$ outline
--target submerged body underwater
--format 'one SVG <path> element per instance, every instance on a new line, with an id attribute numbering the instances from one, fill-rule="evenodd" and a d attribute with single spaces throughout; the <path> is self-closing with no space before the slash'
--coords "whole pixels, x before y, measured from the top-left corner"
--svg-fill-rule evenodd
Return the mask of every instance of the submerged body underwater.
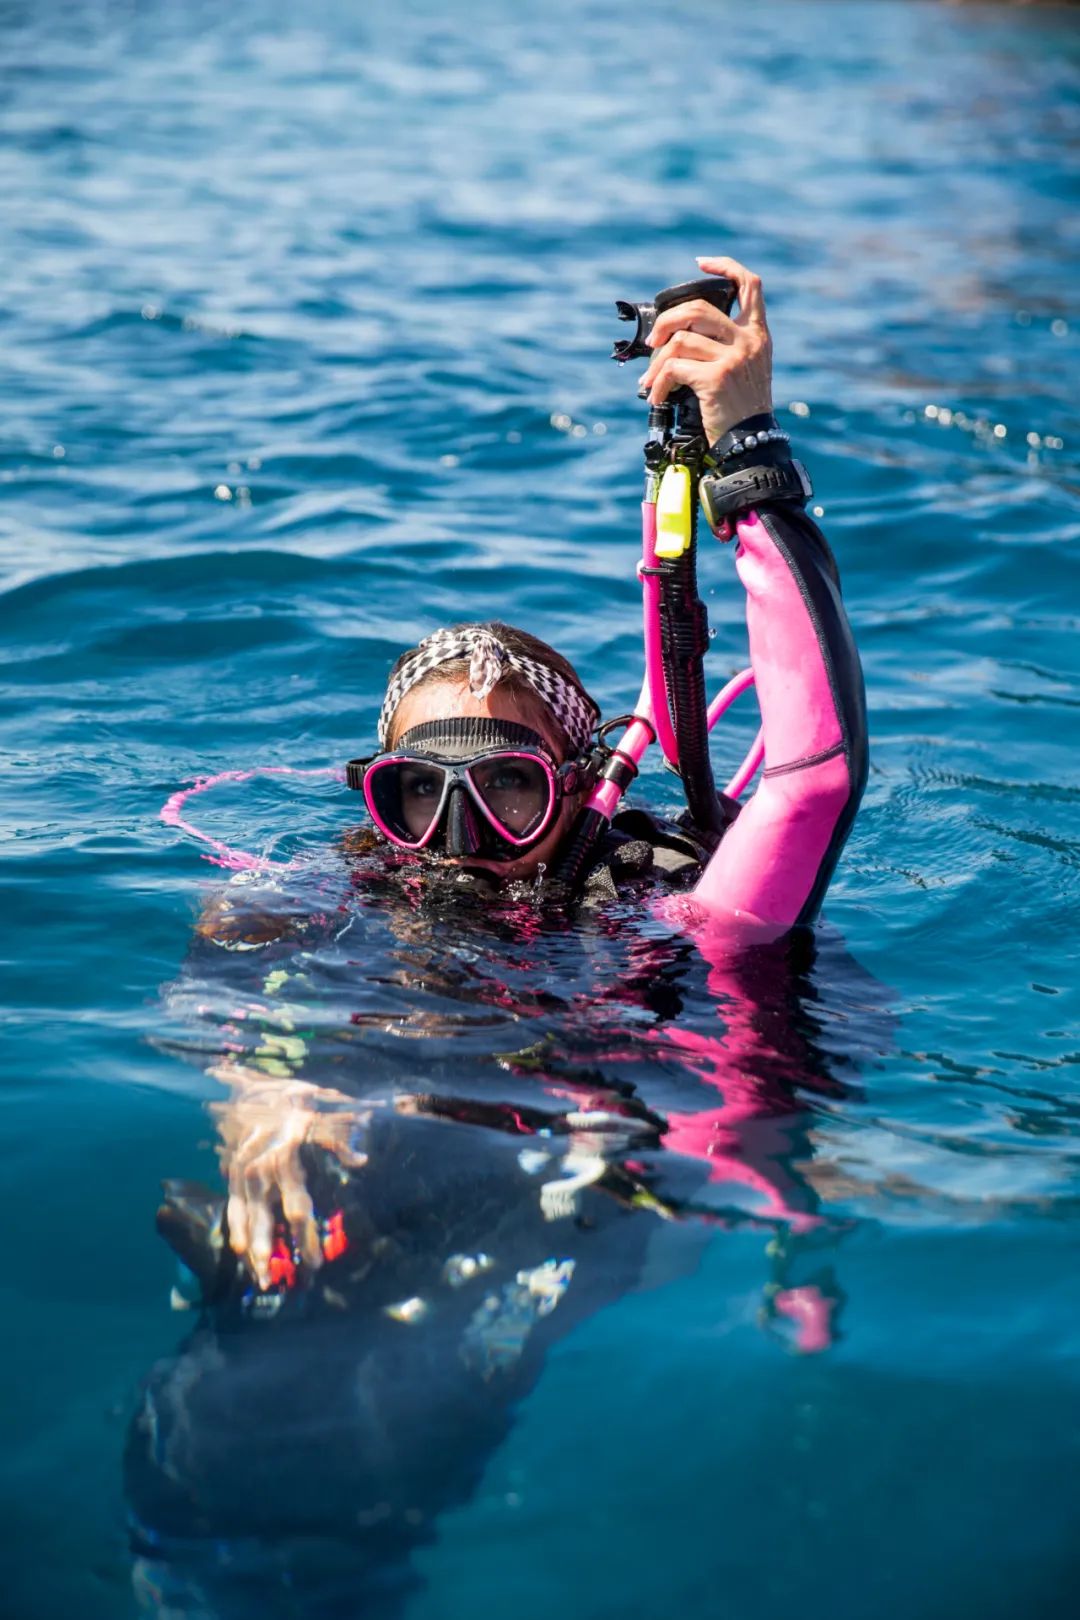
<path id="1" fill-rule="evenodd" d="M 407 1555 L 438 1536 L 438 1515 L 468 1502 L 555 1344 L 622 1296 L 694 1275 L 706 1242 L 726 1232 L 756 1237 L 760 1331 L 807 1355 L 828 1350 L 840 1328 L 843 1293 L 837 1249 L 851 1222 L 829 1215 L 829 1152 L 818 1159 L 807 1103 L 857 1094 L 856 1050 L 837 1068 L 818 1044 L 809 938 L 749 948 L 710 968 L 690 941 L 662 932 L 628 899 L 574 919 L 546 917 L 530 904 L 394 878 L 370 855 L 341 882 L 247 880 L 201 930 L 167 1007 L 187 1036 L 168 1042 L 233 1087 L 247 1130 L 263 1114 L 269 1135 L 289 1128 L 282 1093 L 312 1117 L 350 1122 L 343 1154 L 306 1141 L 298 1153 L 319 1224 L 323 1261 L 307 1272 L 280 1224 L 265 1292 L 223 1241 L 224 1194 L 189 1183 L 172 1183 L 158 1225 L 181 1258 L 199 1326 L 151 1375 L 128 1439 L 126 1472 L 141 1590 L 174 1614 L 336 1614 L 359 1591 L 372 1612 L 397 1614 L 415 1590 Z M 826 944 L 840 1005 L 871 1056 L 890 1043 L 888 997 L 833 940 Z M 386 965 L 377 977 L 360 970 L 374 956 Z"/>

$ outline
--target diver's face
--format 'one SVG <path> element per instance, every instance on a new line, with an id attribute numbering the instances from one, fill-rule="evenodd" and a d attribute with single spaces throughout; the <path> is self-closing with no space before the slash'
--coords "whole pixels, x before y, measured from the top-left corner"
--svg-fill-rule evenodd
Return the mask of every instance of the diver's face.
<path id="1" fill-rule="evenodd" d="M 527 703 L 513 693 L 496 688 L 485 698 L 474 697 L 466 680 L 425 683 L 406 692 L 394 716 L 390 745 L 418 724 L 452 718 L 488 718 L 529 726 L 543 737 L 556 763 L 562 763 L 562 754 L 553 732 L 550 718 L 541 702 Z M 485 870 L 508 880 L 525 878 L 552 862 L 576 815 L 579 800 L 567 799 L 560 804 L 552 825 L 539 843 L 512 861 L 490 861 L 477 856 L 441 857 L 445 864 Z"/>

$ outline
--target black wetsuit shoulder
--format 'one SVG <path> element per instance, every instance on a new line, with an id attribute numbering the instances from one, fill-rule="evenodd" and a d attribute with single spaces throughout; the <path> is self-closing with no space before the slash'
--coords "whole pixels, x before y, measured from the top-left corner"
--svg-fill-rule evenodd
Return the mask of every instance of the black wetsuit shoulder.
<path id="1" fill-rule="evenodd" d="M 615 899 L 628 888 L 659 883 L 669 887 L 685 887 L 697 877 L 712 852 L 706 840 L 694 829 L 641 808 L 630 808 L 619 811 L 598 847 L 582 888 L 580 905 L 593 906 Z"/>

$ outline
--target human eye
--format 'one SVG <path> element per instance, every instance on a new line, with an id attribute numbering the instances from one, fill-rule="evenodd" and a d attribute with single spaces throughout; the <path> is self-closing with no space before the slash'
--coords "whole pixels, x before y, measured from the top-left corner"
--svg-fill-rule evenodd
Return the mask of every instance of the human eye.
<path id="1" fill-rule="evenodd" d="M 405 767 L 402 772 L 401 787 L 403 797 L 416 801 L 429 799 L 437 794 L 439 785 L 439 778 L 437 773 L 417 767 Z"/>
<path id="2" fill-rule="evenodd" d="M 511 793 L 524 791 L 530 784 L 530 780 L 525 771 L 519 766 L 511 764 L 503 764 L 497 768 L 490 779 L 490 787 L 500 792 Z"/>

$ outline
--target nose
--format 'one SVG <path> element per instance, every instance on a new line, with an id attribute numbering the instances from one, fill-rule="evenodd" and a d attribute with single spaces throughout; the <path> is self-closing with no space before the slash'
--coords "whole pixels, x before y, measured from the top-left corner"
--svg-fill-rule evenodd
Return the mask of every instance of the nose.
<path id="1" fill-rule="evenodd" d="M 482 832 L 476 812 L 463 783 L 459 782 L 451 786 L 446 816 L 445 849 L 449 856 L 468 856 L 476 853 L 481 849 Z"/>

